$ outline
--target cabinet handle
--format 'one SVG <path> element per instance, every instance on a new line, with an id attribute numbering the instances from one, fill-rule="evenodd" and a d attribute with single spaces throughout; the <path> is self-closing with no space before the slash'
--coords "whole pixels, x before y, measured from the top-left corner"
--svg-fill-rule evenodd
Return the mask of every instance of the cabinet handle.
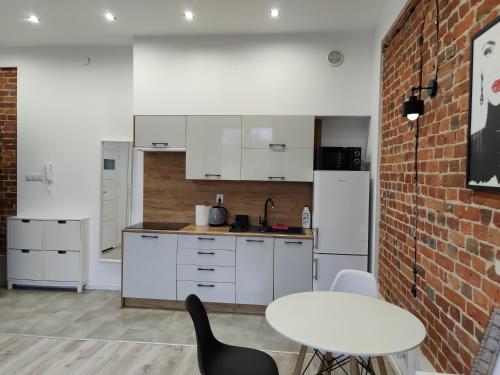
<path id="1" fill-rule="evenodd" d="M 285 177 L 281 176 L 269 176 L 268 179 L 271 180 L 279 179 L 280 180 L 285 180 Z"/>
<path id="2" fill-rule="evenodd" d="M 269 148 L 273 148 L 277 147 L 284 148 L 282 149 L 286 148 L 286 144 L 279 144 L 275 143 L 277 144 L 272 143 L 274 144 L 269 144 Z"/>
<path id="3" fill-rule="evenodd" d="M 21 250 L 22 253 L 30 253 L 30 250 L 22 249 L 24 250 Z"/>
<path id="4" fill-rule="evenodd" d="M 202 268 L 200 267 L 196 269 L 199 271 L 215 271 L 215 269 L 213 268 Z"/>
<path id="5" fill-rule="evenodd" d="M 65 220 L 58 220 L 58 224 L 65 224 L 68 222 Z"/>
<path id="6" fill-rule="evenodd" d="M 215 239 L 215 238 L 199 237 L 196 239 L 201 240 L 214 241 Z"/>
<path id="7" fill-rule="evenodd" d="M 152 144 L 155 148 L 156 147 L 159 145 L 168 146 L 168 142 L 152 142 Z"/>
<path id="8" fill-rule="evenodd" d="M 288 244 L 292 244 L 301 245 L 304 243 L 301 241 L 286 241 L 283 243 Z"/>
<path id="9" fill-rule="evenodd" d="M 264 240 L 250 239 L 246 239 L 247 242 L 263 243 L 264 243 Z"/>
<path id="10" fill-rule="evenodd" d="M 317 227 L 313 229 L 313 245 L 314 249 L 318 249 L 318 233 L 319 231 Z"/>
<path id="11" fill-rule="evenodd" d="M 22 221 L 21 219 L 22 223 L 30 223 L 30 220 L 28 219 L 22 219 Z"/>
<path id="12" fill-rule="evenodd" d="M 313 265 L 313 276 L 314 280 L 318 280 L 318 258 L 316 258 L 315 260 L 314 258 Z"/>
<path id="13" fill-rule="evenodd" d="M 157 239 L 159 238 L 159 236 L 151 235 L 141 235 L 142 238 Z"/>
<path id="14" fill-rule="evenodd" d="M 208 252 L 198 251 L 198 254 L 201 255 L 215 255 L 215 253 L 213 252 Z"/>
<path id="15" fill-rule="evenodd" d="M 212 288 L 216 286 L 212 284 L 197 284 L 198 287 L 208 287 Z"/>
<path id="16" fill-rule="evenodd" d="M 58 254 L 67 254 L 67 251 L 58 251 Z"/>
<path id="17" fill-rule="evenodd" d="M 220 178 L 221 176 L 221 174 L 213 174 L 205 173 L 205 177 L 207 178 L 211 177 L 215 177 Z"/>

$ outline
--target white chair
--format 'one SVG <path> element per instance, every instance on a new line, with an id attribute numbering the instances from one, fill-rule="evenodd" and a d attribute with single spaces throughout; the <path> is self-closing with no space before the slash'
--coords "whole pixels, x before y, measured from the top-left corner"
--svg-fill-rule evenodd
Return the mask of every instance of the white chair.
<path id="1" fill-rule="evenodd" d="M 363 271 L 348 269 L 344 269 L 339 272 L 335 278 L 329 291 L 350 293 L 362 295 L 374 298 L 378 298 L 378 292 L 377 281 L 373 274 Z M 349 361 L 351 368 L 358 365 L 357 361 L 346 356 L 338 353 L 327 353 L 323 355 L 323 359 L 320 367 L 320 371 L 329 367 L 333 364 L 337 367 L 341 367 Z M 386 375 L 386 371 L 385 364 L 382 357 L 377 357 L 378 364 L 381 374 Z M 358 359 L 367 366 L 372 366 L 369 358 L 361 357 Z"/>

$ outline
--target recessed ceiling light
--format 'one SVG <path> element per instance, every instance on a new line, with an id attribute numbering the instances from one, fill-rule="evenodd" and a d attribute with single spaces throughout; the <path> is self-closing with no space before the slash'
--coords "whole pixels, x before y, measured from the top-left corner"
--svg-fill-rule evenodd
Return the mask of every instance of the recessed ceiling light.
<path id="1" fill-rule="evenodd" d="M 109 21 L 113 21 L 117 20 L 117 16 L 116 18 L 112 13 L 108 12 L 106 13 L 105 13 L 104 17 Z"/>
<path id="2" fill-rule="evenodd" d="M 278 18 L 280 14 L 280 10 L 275 8 L 270 11 L 270 16 L 273 18 Z"/>
<path id="3" fill-rule="evenodd" d="M 190 11 L 185 11 L 183 14 L 186 19 L 189 20 L 193 20 L 195 18 L 193 13 Z"/>
<path id="4" fill-rule="evenodd" d="M 32 23 L 40 23 L 41 21 L 38 17 L 34 15 L 30 15 L 30 16 L 26 18 L 26 20 Z"/>

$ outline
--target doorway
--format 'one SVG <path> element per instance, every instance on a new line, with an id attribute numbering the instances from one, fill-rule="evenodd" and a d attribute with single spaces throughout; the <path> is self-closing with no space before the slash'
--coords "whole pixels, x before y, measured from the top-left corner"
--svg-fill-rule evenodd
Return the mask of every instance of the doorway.
<path id="1" fill-rule="evenodd" d="M 131 178 L 131 172 L 132 146 L 130 142 L 102 141 L 102 147 L 101 170 L 102 181 L 101 188 L 101 258 L 107 260 L 121 260 L 122 255 L 121 230 L 130 224 Z"/>

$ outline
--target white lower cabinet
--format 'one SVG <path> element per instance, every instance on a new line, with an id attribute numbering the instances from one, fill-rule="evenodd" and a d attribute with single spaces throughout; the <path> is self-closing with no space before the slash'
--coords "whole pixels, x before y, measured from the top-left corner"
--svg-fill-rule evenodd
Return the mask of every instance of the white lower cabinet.
<path id="1" fill-rule="evenodd" d="M 282 239 L 275 239 L 274 252 L 274 299 L 290 294 L 312 290 L 312 264 L 313 260 L 312 247 L 312 240 Z"/>
<path id="2" fill-rule="evenodd" d="M 212 266 L 200 265 L 184 265 L 182 264 L 177 266 L 177 281 L 201 281 L 220 282 L 224 282 L 235 283 L 235 267 L 229 267 L 210 265 Z"/>
<path id="3" fill-rule="evenodd" d="M 135 233 L 128 232 L 124 233 L 123 250 L 123 275 L 122 296 L 132 298 L 142 298 L 172 300 L 176 300 L 176 273 L 177 235 L 171 234 Z"/>
<path id="4" fill-rule="evenodd" d="M 177 296 L 179 300 L 184 300 L 189 294 L 195 294 L 204 302 L 229 303 L 235 303 L 235 283 L 222 283 L 202 281 L 177 281 Z"/>
<path id="5" fill-rule="evenodd" d="M 266 305 L 273 301 L 273 256 L 274 238 L 242 237 L 237 238 L 236 255 L 236 303 L 241 304 L 251 304 Z"/>
<path id="6" fill-rule="evenodd" d="M 46 251 L 44 257 L 45 279 L 52 281 L 78 281 L 80 262 L 80 253 L 73 251 Z"/>
<path id="7" fill-rule="evenodd" d="M 30 250 L 26 249 L 22 250 L 18 249 L 8 249 L 7 258 L 7 267 L 9 280 L 15 279 L 18 280 L 43 280 L 43 256 L 44 252 L 39 250 Z"/>

